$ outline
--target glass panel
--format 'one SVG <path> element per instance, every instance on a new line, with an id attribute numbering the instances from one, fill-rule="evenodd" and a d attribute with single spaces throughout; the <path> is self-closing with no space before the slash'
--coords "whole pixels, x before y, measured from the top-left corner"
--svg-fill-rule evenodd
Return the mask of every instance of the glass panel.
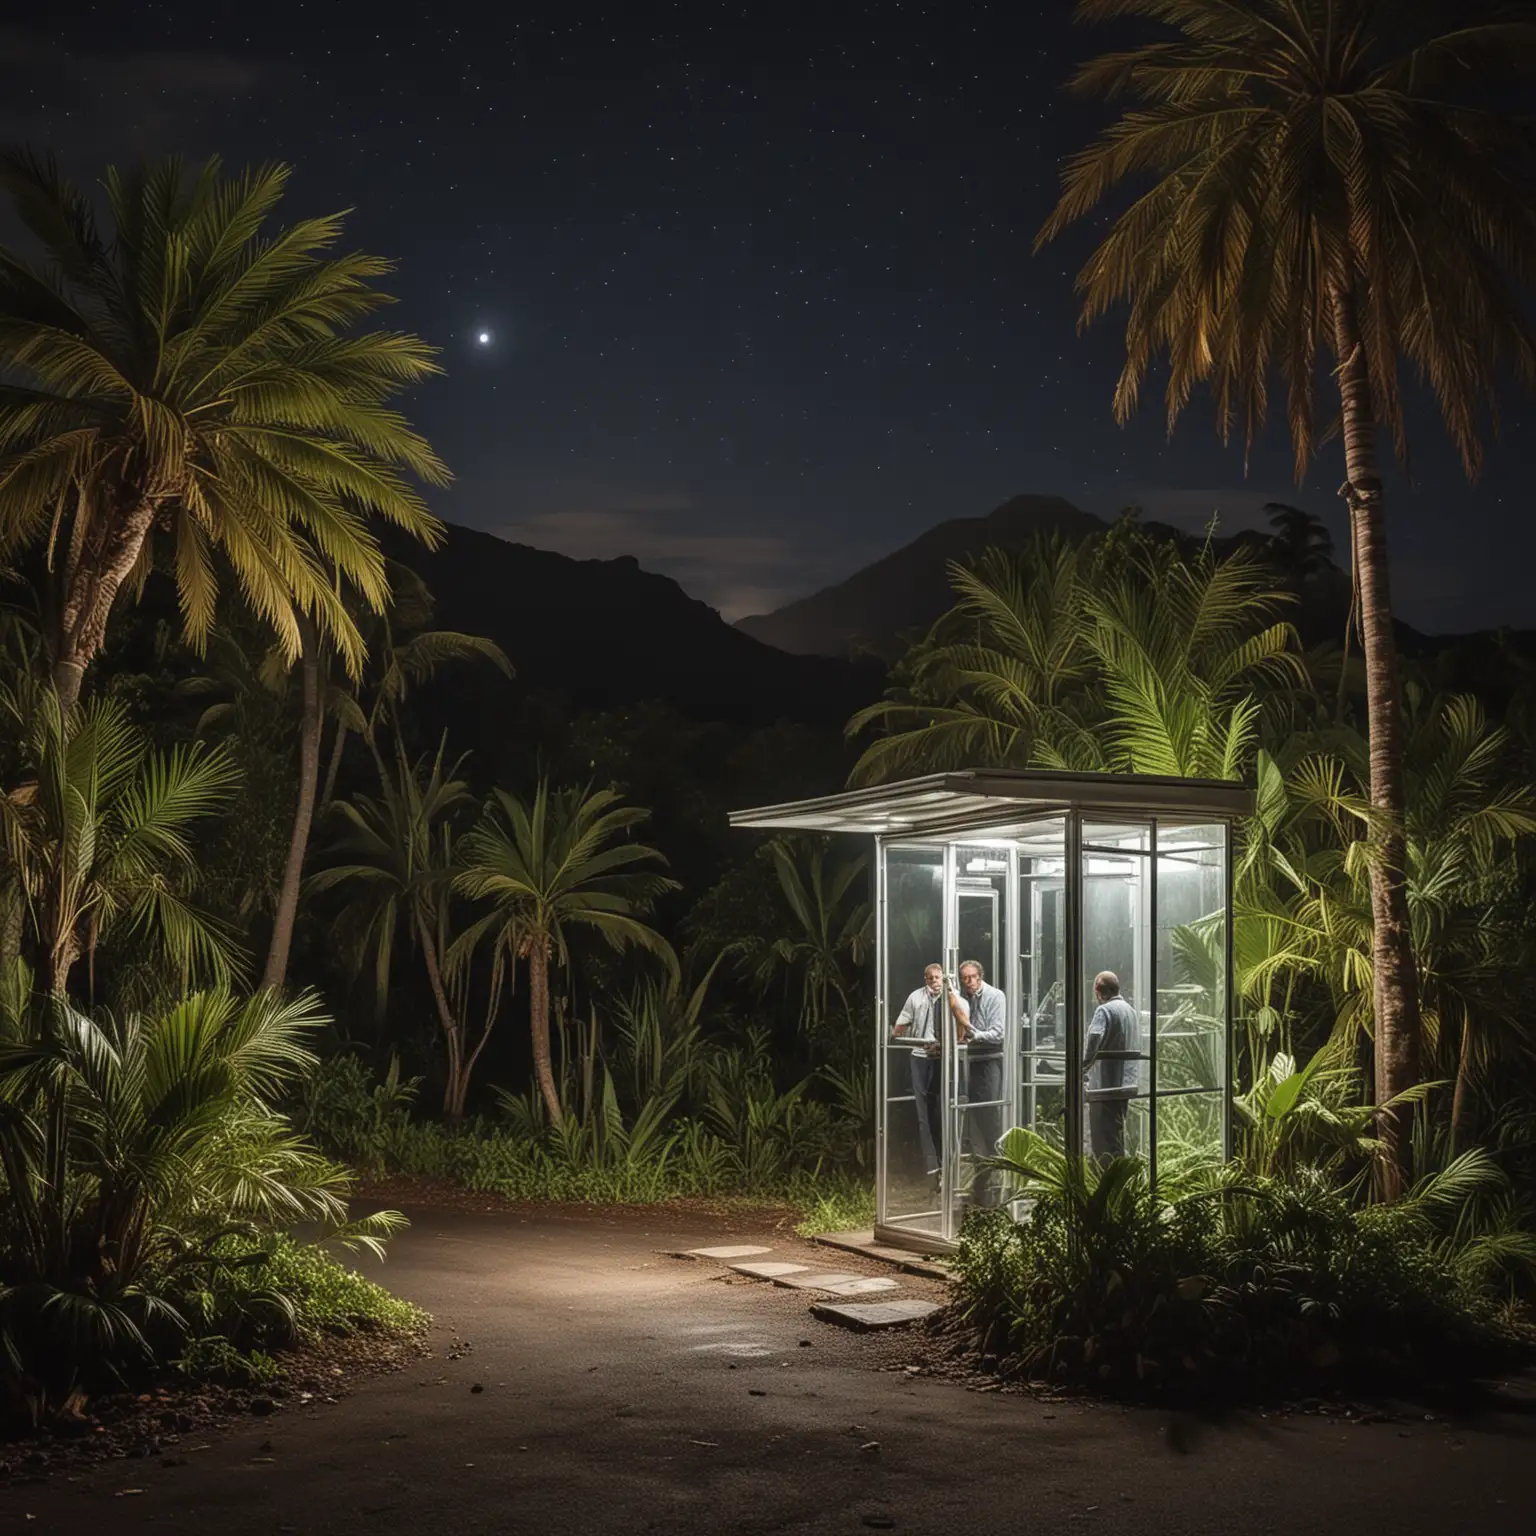
<path id="1" fill-rule="evenodd" d="M 955 1088 L 953 1146 L 958 1154 L 951 1189 L 951 1236 L 957 1235 L 966 1212 L 974 1206 L 991 1206 L 999 1201 L 999 1177 L 981 1161 L 994 1155 L 1009 1115 L 1007 1061 L 1014 1037 L 1012 983 L 1005 966 L 1011 920 L 1008 903 L 1012 847 L 1010 840 L 979 839 L 956 845 L 954 851 L 953 976 L 967 1007 L 969 1022 L 963 1039 L 956 1038 L 952 1080 Z"/>
<path id="2" fill-rule="evenodd" d="M 1021 830 L 1018 843 L 1020 902 L 1020 1035 L 1015 1123 L 1029 1128 L 1061 1147 L 1065 1145 L 1067 921 L 1067 896 L 1065 878 L 1065 820 L 1054 820 Z"/>
<path id="3" fill-rule="evenodd" d="M 1195 1089 L 1220 1090 L 1226 1086 L 1226 914 L 1225 827 L 1164 828 L 1160 823 L 1157 864 L 1157 1093 Z"/>
<path id="4" fill-rule="evenodd" d="M 1082 1074 L 1083 1121 L 1080 1143 L 1088 1154 L 1099 1159 L 1122 1155 L 1147 1156 L 1150 1150 L 1149 1090 L 1151 903 L 1151 859 L 1142 853 L 1112 854 L 1085 849 L 1082 858 L 1082 994 L 1084 1007 L 1082 1056 L 1077 1068 Z M 1085 823 L 1082 840 L 1131 849 L 1150 848 L 1151 826 L 1123 823 L 1110 827 Z"/>
<path id="5" fill-rule="evenodd" d="M 885 971 L 883 990 L 887 1015 L 884 1039 L 884 1132 L 881 1148 L 883 1184 L 880 1219 L 884 1223 L 941 1237 L 943 1228 L 937 1173 L 943 1141 L 941 1070 L 935 1028 L 938 999 L 936 977 L 942 958 L 944 916 L 942 848 L 885 849 Z M 925 968 L 932 966 L 932 988 L 925 978 Z"/>
<path id="6" fill-rule="evenodd" d="M 1156 1099 L 1157 1123 L 1157 1176 L 1163 1187 L 1175 1187 L 1200 1168 L 1219 1165 L 1225 1160 L 1223 1126 L 1225 1094 L 1220 1093 L 1196 1093 L 1162 1096 Z"/>
<path id="7" fill-rule="evenodd" d="M 1082 830 L 1082 842 L 1085 847 L 1106 848 L 1116 850 L 1149 852 L 1151 844 L 1150 823 L 1098 823 L 1085 821 Z"/>
<path id="8" fill-rule="evenodd" d="M 1154 1091 L 1157 1097 L 1157 1177 L 1175 1180 L 1198 1165 L 1220 1160 L 1223 1154 L 1223 1097 L 1227 1084 L 1227 935 L 1226 828 L 1223 824 L 1174 826 L 1159 822 L 1156 864 L 1157 920 L 1157 1012 Z"/>

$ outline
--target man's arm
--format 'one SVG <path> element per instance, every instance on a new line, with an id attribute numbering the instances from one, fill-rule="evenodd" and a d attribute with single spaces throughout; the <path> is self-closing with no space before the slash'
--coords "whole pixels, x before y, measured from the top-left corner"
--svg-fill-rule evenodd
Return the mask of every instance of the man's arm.
<path id="1" fill-rule="evenodd" d="M 1086 1074 L 1102 1048 L 1108 1020 L 1106 1009 L 1101 1005 L 1096 1008 L 1085 1042 L 1082 1070 Z"/>
<path id="2" fill-rule="evenodd" d="M 961 1042 L 966 1041 L 972 1033 L 970 1022 L 970 1011 L 968 1002 L 958 991 L 951 989 L 948 994 L 950 1010 L 957 1026 L 958 1037 Z"/>
<path id="3" fill-rule="evenodd" d="M 1006 1000 L 1001 992 L 994 990 L 980 994 L 976 1008 L 972 1011 L 971 1028 L 973 1041 L 989 1045 L 1003 1045 L 1006 1027 Z"/>
<path id="4" fill-rule="evenodd" d="M 898 1036 L 907 1034 L 912 1025 L 914 1018 L 911 995 L 909 995 L 893 1027 L 893 1034 Z"/>

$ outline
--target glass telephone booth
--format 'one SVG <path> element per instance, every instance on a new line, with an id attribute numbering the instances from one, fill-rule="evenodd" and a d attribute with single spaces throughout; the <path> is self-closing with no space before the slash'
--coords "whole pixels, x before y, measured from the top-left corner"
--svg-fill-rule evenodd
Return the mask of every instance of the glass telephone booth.
<path id="1" fill-rule="evenodd" d="M 1154 1178 L 1180 1166 L 1226 1159 L 1229 1142 L 1231 826 L 1252 809 L 1250 792 L 1232 782 L 1023 770 L 974 770 L 732 814 L 735 827 L 870 834 L 875 839 L 877 1239 L 935 1252 L 954 1244 L 967 1211 L 1011 1198 L 1003 1176 L 983 1164 L 1009 1128 L 1029 1127 L 1073 1156 L 1133 1155 L 1147 1160 Z"/>

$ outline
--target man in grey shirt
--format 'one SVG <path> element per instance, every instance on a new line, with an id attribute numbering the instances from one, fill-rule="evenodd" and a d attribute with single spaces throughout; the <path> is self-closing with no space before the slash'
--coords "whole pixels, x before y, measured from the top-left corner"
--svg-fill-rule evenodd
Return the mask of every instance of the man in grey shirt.
<path id="1" fill-rule="evenodd" d="M 1093 984 L 1096 1007 L 1086 1039 L 1082 1065 L 1089 1122 L 1090 1153 L 1099 1160 L 1125 1155 L 1125 1129 L 1129 1102 L 1139 1091 L 1140 1047 L 1140 1018 L 1135 1008 L 1121 995 L 1118 977 L 1107 970 L 1097 975 Z"/>
<path id="2" fill-rule="evenodd" d="M 911 1057 L 911 1080 L 916 1105 L 919 1139 L 926 1173 L 933 1178 L 941 1173 L 944 1142 L 941 1096 L 942 1092 L 941 1033 L 944 1014 L 943 970 L 938 964 L 926 966 L 923 986 L 908 996 L 893 1027 L 893 1034 L 916 1042 Z M 950 992 L 950 1008 L 963 1038 L 970 1011 L 964 999 Z"/>
<path id="3" fill-rule="evenodd" d="M 1007 1013 L 1006 997 L 1000 989 L 986 982 L 981 962 L 967 959 L 959 968 L 960 999 L 968 1008 L 965 1020 L 956 1019 L 960 1029 L 959 1038 L 967 1044 L 966 1097 L 968 1105 L 984 1106 L 967 1109 L 965 1145 L 974 1157 L 993 1157 L 1003 1132 L 1004 1056 Z M 973 1203 L 984 1206 L 997 1203 L 998 1176 L 995 1169 L 985 1169 L 977 1174 L 972 1187 Z"/>

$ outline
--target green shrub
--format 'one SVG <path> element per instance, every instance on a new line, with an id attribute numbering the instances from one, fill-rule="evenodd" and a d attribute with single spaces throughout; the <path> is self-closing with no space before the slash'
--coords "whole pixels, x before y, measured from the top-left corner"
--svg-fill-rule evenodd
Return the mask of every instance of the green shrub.
<path id="1" fill-rule="evenodd" d="M 1303 1171 L 1288 1180 L 1246 1178 L 1233 1170 L 1208 1175 L 1209 1188 L 1156 1194 L 1136 1159 L 1073 1163 L 1032 1133 L 1015 1130 L 1006 1140 L 1003 1161 L 1028 1209 L 1017 1222 L 1004 1211 L 978 1212 L 966 1222 L 956 1260 L 959 1314 L 977 1333 L 983 1354 L 1009 1372 L 1132 1394 L 1291 1389 L 1356 1369 L 1405 1378 L 1470 1374 L 1528 1352 L 1534 1337 L 1501 1306 L 1494 1270 L 1474 1255 L 1486 1236 L 1467 1221 L 1473 1200 L 1496 1194 L 1503 1177 L 1485 1155 L 1470 1152 L 1394 1206 L 1357 1208 L 1322 1175 Z"/>
<path id="2" fill-rule="evenodd" d="M 412 1118 L 414 1082 L 402 1082 L 396 1067 L 379 1083 L 355 1057 L 337 1057 L 305 1075 L 296 1112 L 300 1125 L 335 1155 L 373 1173 L 443 1180 L 513 1199 L 603 1204 L 653 1203 L 682 1198 L 736 1198 L 800 1206 L 812 1220 L 839 1225 L 869 1224 L 871 1193 L 862 1173 L 869 1163 L 865 1120 L 849 1108 L 845 1083 L 808 1078 L 781 1090 L 774 1081 L 772 1052 L 760 1033 L 727 1043 L 701 1044 L 695 1034 L 702 989 L 684 1004 L 656 989 L 644 989 L 618 1008 L 611 1062 L 585 1041 L 562 1085 L 563 1122 L 549 1125 L 538 1093 L 498 1094 L 500 1117 L 473 1117 L 453 1126 Z"/>
<path id="3" fill-rule="evenodd" d="M 344 1197 L 352 1176 L 297 1134 L 273 1103 L 314 1061 L 304 1042 L 322 1022 L 311 997 L 287 1001 L 267 992 L 244 1002 L 221 990 L 193 994 L 165 1011 L 94 1019 L 61 1002 L 38 1000 L 19 961 L 0 980 L 0 1417 L 41 1420 L 72 1395 L 187 1360 L 188 1340 L 220 1338 L 245 1351 L 356 1317 L 389 1317 L 376 1291 L 315 1250 L 284 1242 L 282 1232 L 313 1223 L 339 1241 L 376 1250 L 402 1219 L 386 1212 L 348 1224 Z M 392 1315 L 402 1327 L 413 1308 Z"/>

